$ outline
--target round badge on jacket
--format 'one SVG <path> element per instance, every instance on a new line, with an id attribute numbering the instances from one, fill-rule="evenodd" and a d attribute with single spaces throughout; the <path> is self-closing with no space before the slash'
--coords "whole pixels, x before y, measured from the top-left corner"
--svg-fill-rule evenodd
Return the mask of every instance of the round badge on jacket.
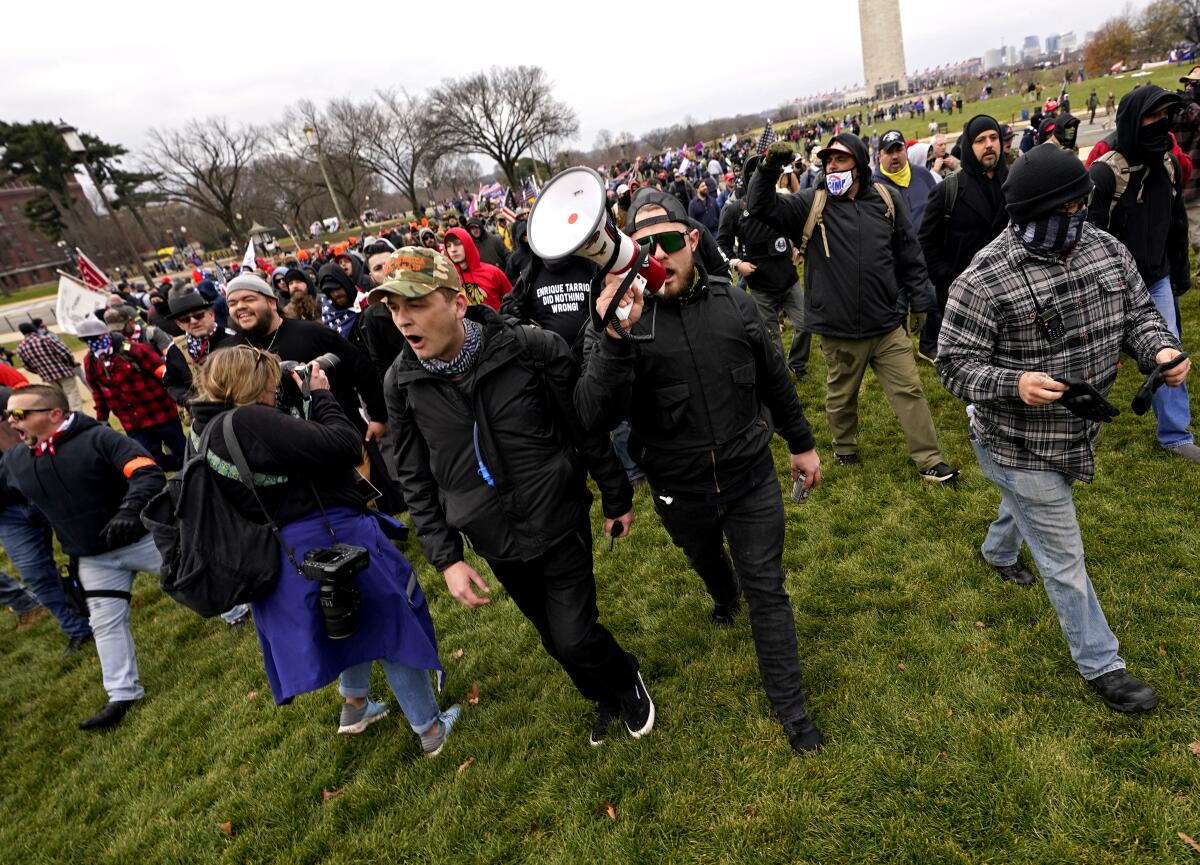
<path id="1" fill-rule="evenodd" d="M 783 237 L 778 237 L 775 241 L 774 245 L 776 252 L 781 253 L 786 252 L 787 246 L 787 240 Z"/>

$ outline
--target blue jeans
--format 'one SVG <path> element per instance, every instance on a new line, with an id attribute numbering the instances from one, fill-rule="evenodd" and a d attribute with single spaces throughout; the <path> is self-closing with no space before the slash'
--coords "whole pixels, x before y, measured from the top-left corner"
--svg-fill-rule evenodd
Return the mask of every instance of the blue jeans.
<path id="1" fill-rule="evenodd" d="M 1186 383 L 1176 387 L 1162 386 L 1152 398 L 1152 405 L 1157 421 L 1157 438 L 1162 447 L 1171 448 L 1193 443 L 1194 439 L 1190 429 L 1190 408 Z M 1150 294 L 1156 308 L 1174 335 L 1180 335 L 1177 307 L 1168 276 L 1149 286 Z"/>
<path id="2" fill-rule="evenodd" d="M 134 642 L 130 627 L 130 603 L 123 599 L 104 597 L 87 598 L 90 625 L 93 631 L 105 689 L 111 701 L 135 700 L 144 696 L 137 665 Z M 79 580 L 85 591 L 104 590 L 130 592 L 136 573 L 142 571 L 157 575 L 161 567 L 161 556 L 151 536 L 147 535 L 137 542 L 99 555 L 79 557 Z"/>
<path id="3" fill-rule="evenodd" d="M 58 568 L 54 559 L 50 527 L 39 511 L 29 504 L 9 505 L 0 511 L 0 544 L 25 582 L 41 604 L 47 608 L 58 621 L 63 632 L 69 637 L 87 636 L 91 630 L 86 620 L 73 614 L 67 607 L 58 576 Z"/>
<path id="4" fill-rule="evenodd" d="M 390 661 L 379 659 L 388 683 L 411 727 L 418 734 L 428 729 L 438 717 L 439 711 L 430 680 L 430 672 Z M 339 693 L 346 698 L 367 698 L 373 662 L 365 662 L 344 670 L 340 678 Z"/>
<path id="5" fill-rule="evenodd" d="M 628 450 L 628 443 L 630 432 L 630 426 L 628 421 L 621 421 L 612 433 L 613 448 L 623 467 L 631 484 L 643 480 L 645 475 L 641 468 L 631 457 Z"/>
<path id="6" fill-rule="evenodd" d="M 785 513 L 780 486 L 773 470 L 742 496 L 721 504 L 710 504 L 674 496 L 668 504 L 654 489 L 654 505 L 673 543 L 681 549 L 717 605 L 735 602 L 740 592 L 746 599 L 760 676 L 775 718 L 785 724 L 803 718 L 807 710 L 793 612 L 785 584 L 782 560 L 785 531 Z"/>
<path id="7" fill-rule="evenodd" d="M 35 610 L 41 606 L 37 598 L 11 576 L 4 572 L 0 571 L 0 605 L 9 607 L 15 615 L 22 616 Z"/>
<path id="8" fill-rule="evenodd" d="M 982 473 L 1000 489 L 1002 497 L 997 518 L 991 525 L 981 549 L 984 559 L 994 567 L 1016 564 L 1023 539 L 1029 548 L 1080 674 L 1089 680 L 1126 666 L 1118 653 L 1118 641 L 1109 627 L 1085 568 L 1083 544 L 1073 501 L 1072 479 L 1059 473 L 1002 466 L 994 462 L 986 449 L 971 437 Z"/>

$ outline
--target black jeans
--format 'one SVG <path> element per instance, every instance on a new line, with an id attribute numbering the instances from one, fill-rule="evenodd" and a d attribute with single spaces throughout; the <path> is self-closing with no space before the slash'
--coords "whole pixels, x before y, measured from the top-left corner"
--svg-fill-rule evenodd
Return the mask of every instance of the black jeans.
<path id="1" fill-rule="evenodd" d="M 731 603 L 741 593 L 746 599 L 761 679 L 775 718 L 785 723 L 799 719 L 807 712 L 793 613 L 785 586 L 782 565 L 785 521 L 782 491 L 773 471 L 742 496 L 722 504 L 695 502 L 676 496 L 669 505 L 656 492 L 652 499 L 668 533 L 699 575 L 716 603 Z M 729 551 L 727 555 L 724 543 L 727 539 Z"/>
<path id="2" fill-rule="evenodd" d="M 598 620 L 590 524 L 584 521 L 576 532 L 533 561 L 488 561 L 493 572 L 522 612 L 537 629 L 547 652 L 560 664 L 584 697 L 598 703 L 617 706 L 619 695 L 635 686 L 638 667 L 637 658 L 623 650 L 612 635 Z"/>

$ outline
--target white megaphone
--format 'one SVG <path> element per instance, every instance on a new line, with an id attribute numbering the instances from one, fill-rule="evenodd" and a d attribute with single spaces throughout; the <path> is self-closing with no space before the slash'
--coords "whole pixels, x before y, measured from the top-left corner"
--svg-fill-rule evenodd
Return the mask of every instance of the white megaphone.
<path id="1" fill-rule="evenodd" d="M 638 263 L 640 250 L 636 242 L 618 230 L 610 218 L 603 178 L 589 167 L 572 167 L 554 176 L 541 190 L 528 219 L 528 238 L 533 252 L 542 259 L 560 259 L 572 254 L 588 259 L 599 265 L 603 272 L 618 276 L 628 275 L 629 269 Z M 666 272 L 659 262 L 648 254 L 633 279 L 633 288 L 645 294 L 657 294 L 666 280 Z M 618 307 L 616 314 L 622 320 L 628 319 L 629 307 Z"/>

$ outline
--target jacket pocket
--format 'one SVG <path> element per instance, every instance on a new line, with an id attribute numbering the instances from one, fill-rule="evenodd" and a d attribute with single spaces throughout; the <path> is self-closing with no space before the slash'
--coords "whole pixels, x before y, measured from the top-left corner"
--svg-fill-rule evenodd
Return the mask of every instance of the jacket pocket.
<path id="1" fill-rule="evenodd" d="M 751 360 L 732 368 L 730 374 L 733 384 L 733 393 L 738 422 L 743 424 L 748 416 L 755 413 L 755 395 L 756 367 L 755 362 Z"/>
<path id="2" fill-rule="evenodd" d="M 685 418 L 690 395 L 690 386 L 686 383 L 682 383 L 665 387 L 658 388 L 653 391 L 654 407 L 657 417 L 657 425 L 661 433 L 669 435 L 677 431 Z"/>

